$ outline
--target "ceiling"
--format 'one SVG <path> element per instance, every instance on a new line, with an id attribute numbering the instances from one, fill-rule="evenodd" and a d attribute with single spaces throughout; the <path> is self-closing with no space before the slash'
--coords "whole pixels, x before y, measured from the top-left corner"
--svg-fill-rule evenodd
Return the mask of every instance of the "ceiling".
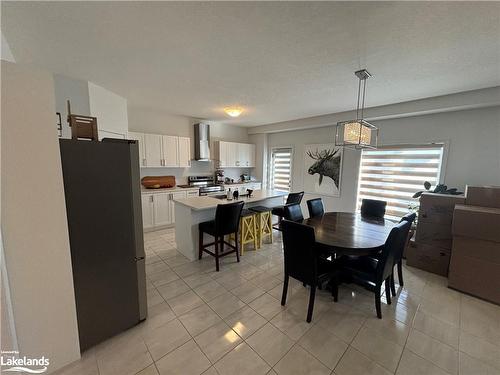
<path id="1" fill-rule="evenodd" d="M 367 106 L 375 106 L 500 85 L 500 2 L 159 2 L 2 2 L 2 30 L 17 62 L 36 64 L 52 71 L 97 83 L 127 98 L 130 105 L 164 111 L 169 113 L 247 126 L 252 126 L 354 109 L 356 99 L 357 79 L 352 72 L 365 67 L 374 75 L 368 82 Z M 247 110 L 237 119 L 229 119 L 222 110 L 226 105 L 242 105 Z"/>

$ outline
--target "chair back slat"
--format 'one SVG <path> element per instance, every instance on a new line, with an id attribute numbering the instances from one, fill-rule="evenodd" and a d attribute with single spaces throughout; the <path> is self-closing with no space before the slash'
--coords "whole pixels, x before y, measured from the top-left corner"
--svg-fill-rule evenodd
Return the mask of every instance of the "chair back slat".
<path id="1" fill-rule="evenodd" d="M 309 226 L 294 222 L 284 219 L 281 224 L 282 228 L 284 253 L 285 270 L 285 274 L 310 285 L 314 284 L 317 277 L 317 261 L 315 251 L 315 235 L 314 228 Z"/>
<path id="2" fill-rule="evenodd" d="M 324 208 L 323 203 L 321 198 L 316 198 L 307 201 L 307 205 L 309 213 L 309 217 L 314 218 L 312 217 L 317 217 L 325 215 L 324 214 Z"/>
<path id="3" fill-rule="evenodd" d="M 406 240 L 411 223 L 407 221 L 402 221 L 392 229 L 385 243 L 377 265 L 376 274 L 376 279 L 377 283 L 380 283 L 388 278 L 393 271 L 393 267 L 397 260 L 398 254 L 402 252 L 406 243 Z"/>
<path id="4" fill-rule="evenodd" d="M 300 204 L 302 200 L 304 194 L 303 190 L 302 192 L 292 193 L 289 194 L 287 198 L 286 204 L 291 204 L 296 203 Z"/>
<path id="5" fill-rule="evenodd" d="M 238 232 L 240 218 L 244 203 L 245 202 L 241 201 L 227 204 L 221 204 L 217 205 L 215 219 L 216 232 L 220 235 L 224 235 Z"/>
<path id="6" fill-rule="evenodd" d="M 369 199 L 362 199 L 361 212 L 362 215 L 371 217 L 384 218 L 385 215 L 387 202 L 385 201 Z"/>
<path id="7" fill-rule="evenodd" d="M 284 218 L 290 221 L 299 222 L 303 221 L 304 220 L 301 208 L 299 203 L 295 203 L 291 204 L 288 204 L 284 206 Z"/>

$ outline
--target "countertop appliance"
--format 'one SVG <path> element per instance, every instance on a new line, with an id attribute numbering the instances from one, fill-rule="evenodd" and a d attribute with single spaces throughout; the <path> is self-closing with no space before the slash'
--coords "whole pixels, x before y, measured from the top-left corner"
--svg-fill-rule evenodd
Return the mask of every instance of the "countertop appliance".
<path id="1" fill-rule="evenodd" d="M 250 175 L 246 174 L 242 174 L 241 176 L 240 174 L 240 181 L 243 182 L 249 182 L 251 179 Z"/>
<path id="2" fill-rule="evenodd" d="M 220 184 L 214 184 L 214 176 L 188 176 L 188 183 L 190 187 L 199 187 L 199 196 L 215 195 L 219 195 L 224 193 L 224 185 Z"/>
<path id="3" fill-rule="evenodd" d="M 80 346 L 83 351 L 135 325 L 146 318 L 147 312 L 145 265 L 145 258 L 142 223 L 140 173 L 137 141 L 119 139 L 103 139 L 102 142 L 60 139 L 60 148 L 68 224 Z"/>
<path id="4" fill-rule="evenodd" d="M 218 184 L 223 184 L 224 182 L 224 170 L 219 168 L 217 169 L 216 169 L 214 174 L 215 176 L 215 183 Z"/>

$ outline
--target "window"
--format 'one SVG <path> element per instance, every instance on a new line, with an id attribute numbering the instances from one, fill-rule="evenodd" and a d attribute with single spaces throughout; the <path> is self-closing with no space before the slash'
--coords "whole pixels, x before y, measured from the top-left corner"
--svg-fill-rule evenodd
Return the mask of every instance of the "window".
<path id="1" fill-rule="evenodd" d="M 286 192 L 290 192 L 291 178 L 291 168 L 292 148 L 276 148 L 272 149 L 271 156 L 271 168 L 270 173 L 271 189 Z"/>
<path id="2" fill-rule="evenodd" d="M 383 200 L 387 202 L 386 217 L 390 219 L 399 220 L 404 214 L 408 213 L 408 207 L 410 203 L 419 203 L 411 197 L 416 191 L 424 190 L 423 183 L 428 180 L 433 187 L 439 183 L 443 151 L 443 145 L 435 144 L 420 146 L 402 146 L 382 147 L 376 150 L 362 150 L 358 190 L 358 209 L 360 209 L 362 198 Z"/>

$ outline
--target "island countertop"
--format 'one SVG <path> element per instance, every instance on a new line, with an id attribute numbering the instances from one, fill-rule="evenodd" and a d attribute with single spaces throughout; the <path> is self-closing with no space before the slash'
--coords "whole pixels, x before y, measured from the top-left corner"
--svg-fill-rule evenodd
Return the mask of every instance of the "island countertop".
<path id="1" fill-rule="evenodd" d="M 207 196 L 200 196 L 177 199 L 173 199 L 176 203 L 181 204 L 190 208 L 193 210 L 200 210 L 211 209 L 216 207 L 220 204 L 225 204 L 232 203 L 238 201 L 242 201 L 246 203 L 254 203 L 272 198 L 283 197 L 288 193 L 274 190 L 258 190 L 253 192 L 251 197 L 249 198 L 245 196 L 235 200 L 218 199 L 218 198 Z"/>

